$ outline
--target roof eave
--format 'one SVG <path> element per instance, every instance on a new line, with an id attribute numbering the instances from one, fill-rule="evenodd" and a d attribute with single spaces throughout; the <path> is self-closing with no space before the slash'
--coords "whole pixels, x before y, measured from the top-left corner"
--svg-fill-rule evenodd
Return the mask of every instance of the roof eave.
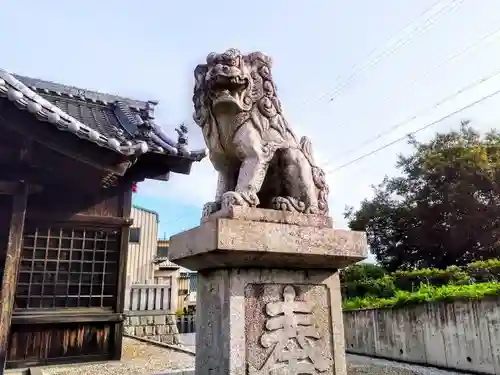
<path id="1" fill-rule="evenodd" d="M 107 148 L 122 155 L 131 156 L 145 153 L 149 151 L 147 144 L 143 141 L 132 143 L 130 142 L 122 144 L 119 140 L 107 137 L 77 120 L 29 88 L 9 73 L 0 69 L 0 96 L 5 97 L 16 105 L 19 109 L 28 111 L 34 115 L 38 120 L 48 122 L 54 125 L 60 130 L 69 132 L 74 134 L 80 138 L 87 140 L 101 147 Z"/>
<path id="2" fill-rule="evenodd" d="M 189 150 L 183 145 L 173 140 L 164 133 L 160 126 L 154 123 L 153 108 L 159 102 L 153 101 L 141 102 L 112 95 L 99 93 L 21 76 L 17 76 L 0 69 L 0 96 L 6 97 L 20 109 L 32 113 L 38 120 L 47 122 L 56 126 L 58 130 L 70 132 L 83 139 L 127 157 L 137 157 L 148 154 L 160 154 L 169 157 L 180 157 L 190 161 L 200 161 L 208 155 L 208 150 Z M 132 121 L 133 125 L 140 128 L 144 127 L 134 140 L 124 142 L 117 139 L 108 137 L 89 127 L 51 103 L 36 92 L 38 90 L 44 90 L 48 92 L 55 89 L 59 95 L 78 96 L 89 100 L 107 102 L 115 102 L 117 114 L 120 123 L 124 121 Z M 149 112 L 150 120 L 145 121 L 136 119 L 127 108 L 132 102 L 139 108 L 144 109 Z M 127 102 L 127 106 L 119 104 Z M 121 125 L 127 131 L 127 126 Z"/>

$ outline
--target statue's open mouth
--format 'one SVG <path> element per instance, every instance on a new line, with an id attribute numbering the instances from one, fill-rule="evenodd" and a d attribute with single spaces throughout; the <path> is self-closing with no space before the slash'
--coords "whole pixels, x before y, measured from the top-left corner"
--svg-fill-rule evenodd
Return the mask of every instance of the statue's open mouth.
<path id="1" fill-rule="evenodd" d="M 249 80 L 245 78 L 238 76 L 233 76 L 231 77 L 223 75 L 217 75 L 215 79 L 211 80 L 209 84 L 210 94 L 212 100 L 213 106 L 224 103 L 235 103 L 239 105 L 241 104 L 242 96 L 245 92 L 249 85 Z"/>

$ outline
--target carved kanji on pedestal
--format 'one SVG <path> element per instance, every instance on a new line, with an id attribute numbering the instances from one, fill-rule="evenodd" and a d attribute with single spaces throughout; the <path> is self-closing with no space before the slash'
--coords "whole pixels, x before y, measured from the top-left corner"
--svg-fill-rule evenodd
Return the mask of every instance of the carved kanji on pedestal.
<path id="1" fill-rule="evenodd" d="M 249 375 L 269 375 L 288 374 L 292 375 L 307 374 L 315 375 L 327 371 L 330 364 L 314 346 L 314 341 L 321 339 L 321 335 L 314 325 L 314 318 L 312 306 L 309 302 L 295 300 L 296 296 L 295 288 L 289 285 L 284 288 L 283 295 L 283 301 L 269 302 L 266 306 L 266 313 L 269 317 L 266 321 L 265 327 L 267 331 L 261 335 L 260 340 L 263 347 L 268 348 L 274 346 L 269 356 L 262 367 L 258 370 L 249 366 Z"/>

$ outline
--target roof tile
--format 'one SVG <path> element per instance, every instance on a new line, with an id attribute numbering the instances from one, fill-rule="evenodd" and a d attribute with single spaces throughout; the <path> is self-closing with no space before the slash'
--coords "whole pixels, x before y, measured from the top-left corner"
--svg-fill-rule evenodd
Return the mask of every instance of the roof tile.
<path id="1" fill-rule="evenodd" d="M 52 82 L 10 74 L 0 69 L 0 96 L 6 97 L 20 108 L 30 111 L 40 120 L 51 122 L 61 130 L 69 131 L 100 146 L 105 147 L 126 155 L 151 152 L 177 155 L 179 152 L 184 157 L 199 161 L 207 155 L 206 150 L 188 151 L 184 150 L 182 145 L 170 139 L 153 120 L 153 109 L 157 102 L 153 101 L 139 101 L 89 90 L 85 90 Z"/>

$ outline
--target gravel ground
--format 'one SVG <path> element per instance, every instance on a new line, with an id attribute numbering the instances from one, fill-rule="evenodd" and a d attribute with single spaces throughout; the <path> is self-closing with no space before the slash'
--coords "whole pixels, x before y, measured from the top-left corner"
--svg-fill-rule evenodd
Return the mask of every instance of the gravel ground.
<path id="1" fill-rule="evenodd" d="M 66 365 L 46 367 L 42 369 L 44 375 L 148 375 L 169 371 L 184 369 L 194 368 L 194 356 L 166 348 L 145 343 L 129 338 L 124 337 L 123 342 L 123 352 L 121 361 L 78 365 Z"/>
<path id="2" fill-rule="evenodd" d="M 348 372 L 349 375 L 359 375 L 364 374 L 379 375 L 458 375 L 458 373 L 446 371 L 425 367 L 389 361 L 355 355 L 347 354 Z M 195 351 L 195 334 L 180 334 L 181 343 L 187 348 Z M 460 375 L 464 375 L 462 372 Z"/>
<path id="3" fill-rule="evenodd" d="M 43 375 L 152 375 L 177 370 L 194 368 L 194 356 L 173 350 L 145 343 L 129 338 L 124 338 L 124 347 L 122 360 L 118 362 L 64 366 L 43 367 Z M 458 373 L 377 359 L 348 354 L 347 358 L 349 375 L 360 375 L 364 374 L 377 375 L 459 375 Z"/>
<path id="4" fill-rule="evenodd" d="M 365 374 L 376 375 L 465 375 L 467 374 L 453 372 L 432 368 L 401 363 L 366 357 L 349 354 L 347 355 L 348 369 L 348 374 L 351 375 Z"/>

